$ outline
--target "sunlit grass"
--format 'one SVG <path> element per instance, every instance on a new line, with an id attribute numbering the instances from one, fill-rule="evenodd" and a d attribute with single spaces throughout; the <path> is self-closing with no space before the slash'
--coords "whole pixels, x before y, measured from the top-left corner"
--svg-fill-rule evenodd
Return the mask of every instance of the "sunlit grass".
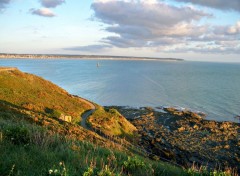
<path id="1" fill-rule="evenodd" d="M 177 173 L 183 175 L 184 171 L 181 169 L 165 163 L 153 161 L 139 156 L 133 156 L 122 152 L 100 147 L 87 142 L 66 139 L 65 137 L 57 134 L 52 134 L 50 135 L 46 129 L 29 124 L 25 122 L 16 123 L 11 121 L 0 120 L 0 130 L 3 134 L 3 139 L 0 144 L 0 149 L 1 153 L 0 158 L 0 171 L 1 175 L 8 175 L 10 172 L 14 175 L 48 175 L 50 171 L 52 176 L 55 170 L 55 175 L 83 175 L 91 167 L 93 171 L 94 175 L 103 175 L 108 173 L 124 175 L 130 174 L 133 175 L 172 175 Z M 59 165 L 60 162 L 64 163 L 64 167 Z M 148 169 L 152 169 L 150 173 Z"/>

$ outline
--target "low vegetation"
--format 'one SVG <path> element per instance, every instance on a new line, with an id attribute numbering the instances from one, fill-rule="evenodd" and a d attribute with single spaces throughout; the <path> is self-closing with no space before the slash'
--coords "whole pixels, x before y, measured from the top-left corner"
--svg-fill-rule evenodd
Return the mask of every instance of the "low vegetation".
<path id="1" fill-rule="evenodd" d="M 0 115 L 0 129 L 2 136 L 0 143 L 0 149 L 1 153 L 0 158 L 0 171 L 1 175 L 39 175 L 37 176 L 46 175 L 60 175 L 64 176 L 95 175 L 103 176 L 108 175 L 112 176 L 115 175 L 141 175 L 145 176 L 150 175 L 184 175 L 185 173 L 182 169 L 160 162 L 152 161 L 146 158 L 107 148 L 100 147 L 91 143 L 82 141 L 69 139 L 62 135 L 54 133 L 43 127 L 34 125 L 26 121 L 22 121 L 18 122 L 13 120 L 4 118 Z"/>
<path id="2" fill-rule="evenodd" d="M 86 110 L 90 109 L 89 105 L 83 102 L 80 98 L 70 95 L 66 91 L 50 82 L 43 79 L 39 77 L 34 75 L 21 72 L 15 68 L 15 70 L 3 71 L 0 74 L 0 100 L 4 100 L 17 106 L 22 107 L 28 110 L 47 114 L 50 116 L 58 114 L 48 113 L 51 112 L 56 112 L 60 114 L 72 116 L 74 122 L 81 120 L 80 115 Z"/>
<path id="3" fill-rule="evenodd" d="M 186 170 L 164 162 L 151 160 L 136 149 L 126 141 L 121 138 L 121 143 L 116 141 L 118 138 L 112 141 L 105 137 L 108 135 L 133 137 L 136 128 L 129 122 L 115 109 L 107 109 L 97 106 L 97 109 L 88 121 L 92 128 L 102 131 L 105 135 L 101 136 L 94 132 L 85 129 L 77 123 L 67 122 L 61 119 L 62 114 L 72 116 L 75 122 L 79 121 L 80 114 L 90 109 L 89 105 L 85 103 L 79 98 L 71 95 L 57 86 L 34 75 L 23 73 L 17 70 L 8 70 L 4 71 L 0 71 L 0 153 L 0 176 L 20 176 L 24 175 L 35 176 L 44 176 L 48 175 L 59 176 L 122 176 L 150 176 L 154 175 L 158 176 L 163 175 L 202 175 L 227 176 L 228 172 L 212 172 L 199 170 L 192 168 Z"/>
<path id="4" fill-rule="evenodd" d="M 103 107 L 98 107 L 98 108 L 87 120 L 88 124 L 94 129 L 104 134 L 111 136 L 118 136 L 129 137 L 133 136 L 134 132 L 137 130 L 130 122 L 126 120 L 126 118 L 121 115 L 117 110 L 112 108 L 108 109 L 104 109 Z"/>

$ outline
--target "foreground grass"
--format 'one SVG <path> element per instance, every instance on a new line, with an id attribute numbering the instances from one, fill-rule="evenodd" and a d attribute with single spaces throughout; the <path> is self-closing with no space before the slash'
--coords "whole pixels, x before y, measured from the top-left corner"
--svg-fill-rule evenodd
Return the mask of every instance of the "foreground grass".
<path id="1" fill-rule="evenodd" d="M 23 121 L 18 123 L 2 119 L 0 118 L 0 131 L 3 136 L 0 143 L 0 149 L 1 153 L 0 158 L 0 175 L 29 175 L 33 176 L 48 175 L 67 175 L 71 176 L 78 175 L 135 175 L 139 176 L 158 175 L 185 175 L 185 172 L 181 169 L 162 162 L 151 161 L 151 160 L 134 155 L 129 155 L 125 153 L 104 148 L 102 148 L 87 142 L 70 140 L 56 134 L 51 134 L 45 129 L 33 125 Z"/>

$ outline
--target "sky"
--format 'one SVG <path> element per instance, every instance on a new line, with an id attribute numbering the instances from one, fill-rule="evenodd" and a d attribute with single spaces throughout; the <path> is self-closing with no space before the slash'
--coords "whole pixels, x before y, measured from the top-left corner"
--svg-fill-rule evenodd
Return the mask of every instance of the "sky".
<path id="1" fill-rule="evenodd" d="M 59 54 L 85 54 L 127 56 L 181 58 L 186 60 L 203 61 L 240 62 L 240 0 L 130 0 L 22 0 L 0 0 L 0 53 Z"/>

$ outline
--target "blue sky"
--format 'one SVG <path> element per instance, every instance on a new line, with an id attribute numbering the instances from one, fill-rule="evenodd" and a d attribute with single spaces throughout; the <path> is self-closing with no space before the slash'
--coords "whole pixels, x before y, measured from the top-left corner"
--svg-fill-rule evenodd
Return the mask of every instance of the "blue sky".
<path id="1" fill-rule="evenodd" d="M 89 0 L 78 1 L 72 0 L 0 0 L 0 52 L 5 53 L 28 53 L 51 54 L 88 54 L 111 55 L 139 56 L 158 57 L 167 57 L 182 58 L 187 60 L 208 61 L 236 62 L 240 62 L 240 0 L 234 0 L 229 1 L 221 0 L 210 1 L 206 0 L 97 0 L 93 1 Z"/>

